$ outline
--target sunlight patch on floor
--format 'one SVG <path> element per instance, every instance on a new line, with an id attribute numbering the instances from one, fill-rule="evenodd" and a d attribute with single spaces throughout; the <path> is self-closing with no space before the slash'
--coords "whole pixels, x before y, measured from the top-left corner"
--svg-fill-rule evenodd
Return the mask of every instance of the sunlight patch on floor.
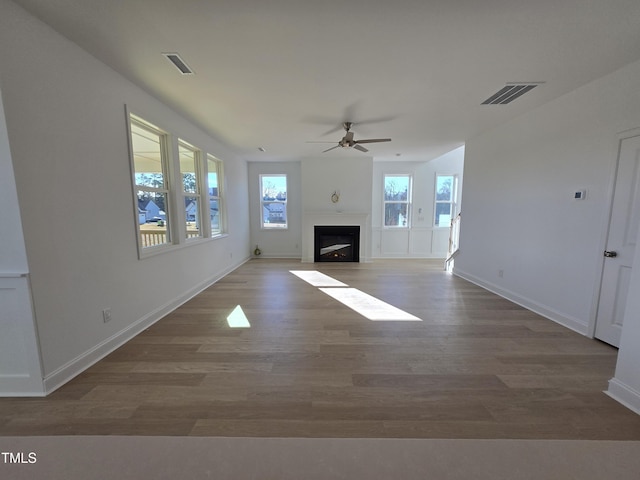
<path id="1" fill-rule="evenodd" d="M 291 270 L 290 272 L 308 283 L 314 286 L 319 287 L 348 287 L 348 285 L 320 272 L 312 270 L 295 271 Z"/>
<path id="2" fill-rule="evenodd" d="M 240 305 L 238 305 L 227 318 L 228 325 L 232 328 L 250 328 L 250 323 Z"/>
<path id="3" fill-rule="evenodd" d="M 347 284 L 315 270 L 291 270 L 290 272 L 313 286 L 320 287 L 319 289 L 336 300 L 372 321 L 422 321 L 421 319 L 361 291 L 355 288 L 350 288 Z"/>
<path id="4" fill-rule="evenodd" d="M 422 321 L 421 319 L 361 291 L 354 288 L 320 288 L 320 290 L 340 302 L 372 321 Z"/>

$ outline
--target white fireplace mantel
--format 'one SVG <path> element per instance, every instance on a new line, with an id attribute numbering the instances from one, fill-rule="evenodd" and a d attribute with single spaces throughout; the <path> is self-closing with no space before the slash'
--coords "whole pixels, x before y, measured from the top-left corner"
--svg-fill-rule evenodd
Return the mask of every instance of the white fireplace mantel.
<path id="1" fill-rule="evenodd" d="M 302 262 L 309 263 L 314 263 L 314 226 L 319 225 L 356 225 L 360 226 L 360 262 L 371 262 L 371 238 L 370 215 L 368 212 L 333 211 L 304 211 L 303 216 L 302 241 Z"/>

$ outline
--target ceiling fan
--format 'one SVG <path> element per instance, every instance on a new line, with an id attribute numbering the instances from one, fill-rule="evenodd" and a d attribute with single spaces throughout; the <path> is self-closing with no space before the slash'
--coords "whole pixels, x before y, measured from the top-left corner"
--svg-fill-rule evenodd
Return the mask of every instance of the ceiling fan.
<path id="1" fill-rule="evenodd" d="M 362 152 L 368 152 L 368 150 L 360 144 L 366 143 L 390 142 L 391 138 L 369 139 L 354 140 L 354 133 L 350 130 L 353 124 L 352 122 L 348 122 L 344 121 L 342 126 L 346 132 L 345 136 L 338 142 L 338 144 L 322 152 L 325 153 L 331 150 L 335 149 L 339 147 L 348 148 L 353 148 Z M 331 142 L 306 142 L 309 143 L 333 143 Z"/>

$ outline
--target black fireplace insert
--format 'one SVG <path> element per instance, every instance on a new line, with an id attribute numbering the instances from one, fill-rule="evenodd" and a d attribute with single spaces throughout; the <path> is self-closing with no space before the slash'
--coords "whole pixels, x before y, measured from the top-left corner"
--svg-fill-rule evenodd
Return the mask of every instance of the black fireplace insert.
<path id="1" fill-rule="evenodd" d="M 348 226 L 340 225 L 338 226 L 315 226 L 314 229 L 315 238 L 314 243 L 314 262 L 359 262 L 360 226 Z"/>

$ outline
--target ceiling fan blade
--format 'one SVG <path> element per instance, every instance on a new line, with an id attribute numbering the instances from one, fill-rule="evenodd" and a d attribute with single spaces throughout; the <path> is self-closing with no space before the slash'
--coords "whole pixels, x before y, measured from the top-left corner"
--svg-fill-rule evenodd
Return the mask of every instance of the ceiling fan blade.
<path id="1" fill-rule="evenodd" d="M 344 129 L 342 125 L 342 124 L 340 125 L 335 127 L 321 134 L 320 136 L 326 136 L 330 134 L 332 134 Z"/>
<path id="2" fill-rule="evenodd" d="M 384 117 L 380 117 L 362 120 L 363 121 L 354 121 L 353 123 L 358 126 L 385 122 L 395 120 L 396 116 L 386 116 Z"/>
<path id="3" fill-rule="evenodd" d="M 335 145 L 335 146 L 323 151 L 322 153 L 325 153 L 332 150 L 336 148 L 338 148 L 341 146 L 339 145 Z"/>
<path id="4" fill-rule="evenodd" d="M 333 141 L 307 141 L 304 143 L 329 143 L 333 144 L 337 142 Z"/>
<path id="5" fill-rule="evenodd" d="M 358 144 L 365 143 L 371 143 L 388 142 L 392 140 L 389 138 L 385 138 L 387 139 L 369 139 L 357 140 L 354 142 Z"/>
<path id="6" fill-rule="evenodd" d="M 368 152 L 368 149 L 365 148 L 356 143 L 356 144 L 353 145 L 353 148 L 358 150 L 362 152 Z"/>

